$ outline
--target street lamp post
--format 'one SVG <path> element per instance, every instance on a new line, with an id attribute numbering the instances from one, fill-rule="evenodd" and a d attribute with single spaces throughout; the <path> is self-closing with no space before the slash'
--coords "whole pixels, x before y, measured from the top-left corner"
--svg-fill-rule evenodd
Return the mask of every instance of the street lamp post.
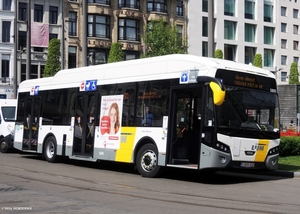
<path id="1" fill-rule="evenodd" d="M 283 68 L 279 68 L 277 71 L 277 66 L 275 66 L 275 77 L 277 82 L 277 72 L 279 72 L 283 70 Z"/>

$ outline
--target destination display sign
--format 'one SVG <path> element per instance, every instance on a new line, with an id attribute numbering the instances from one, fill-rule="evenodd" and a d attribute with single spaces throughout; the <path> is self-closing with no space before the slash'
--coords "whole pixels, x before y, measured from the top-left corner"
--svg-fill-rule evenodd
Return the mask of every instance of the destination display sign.
<path id="1" fill-rule="evenodd" d="M 251 74 L 243 72 L 234 71 L 223 69 L 218 69 L 216 73 L 216 78 L 219 78 L 223 80 L 224 85 L 228 85 L 233 86 L 242 87 L 254 89 L 267 91 L 275 93 L 277 92 L 277 88 L 275 79 L 270 78 Z"/>

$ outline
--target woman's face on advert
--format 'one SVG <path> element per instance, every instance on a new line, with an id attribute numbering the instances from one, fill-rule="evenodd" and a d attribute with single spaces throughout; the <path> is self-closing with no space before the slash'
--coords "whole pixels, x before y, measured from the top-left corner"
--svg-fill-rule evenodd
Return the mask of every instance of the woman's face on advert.
<path id="1" fill-rule="evenodd" d="M 111 122 L 114 122 L 112 123 L 116 122 L 117 112 L 115 108 L 112 108 L 110 112 L 110 118 Z"/>

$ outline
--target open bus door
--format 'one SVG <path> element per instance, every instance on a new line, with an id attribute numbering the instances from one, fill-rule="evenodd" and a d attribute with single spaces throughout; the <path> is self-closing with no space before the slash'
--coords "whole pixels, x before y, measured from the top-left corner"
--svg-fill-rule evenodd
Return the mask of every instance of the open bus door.
<path id="1" fill-rule="evenodd" d="M 178 86 L 171 89 L 171 94 L 170 115 L 168 125 L 169 127 L 167 148 L 169 156 L 168 157 L 168 165 L 180 165 L 186 168 L 201 169 L 211 166 L 207 163 L 211 160 L 206 151 L 202 150 L 202 145 L 204 144 L 208 145 L 216 140 L 215 129 L 215 105 L 221 105 L 225 98 L 225 88 L 221 80 L 209 77 L 201 77 L 202 76 L 196 78 L 199 84 L 185 85 Z"/>
<path id="2" fill-rule="evenodd" d="M 23 146 L 22 150 L 24 151 L 28 150 L 29 151 L 37 151 L 37 147 L 39 127 L 39 121 L 41 109 L 41 99 L 38 97 L 30 97 L 25 99 L 24 119 L 23 124 L 24 124 L 23 135 L 23 141 L 22 146 Z"/>
<path id="3" fill-rule="evenodd" d="M 203 106 L 203 102 L 202 98 L 203 94 L 203 89 L 199 84 L 191 86 L 186 86 L 186 85 L 177 87 L 171 90 L 171 114 L 169 118 L 169 125 L 170 129 L 168 138 L 168 152 L 169 156 L 168 160 L 168 164 L 175 165 L 180 165 L 194 168 L 198 168 L 199 161 L 201 129 L 201 117 Z"/>
<path id="4" fill-rule="evenodd" d="M 97 93 L 93 92 L 84 92 L 78 94 L 76 98 L 75 107 L 75 119 L 74 128 L 73 151 L 73 155 L 78 156 L 82 156 L 93 157 L 94 145 L 95 121 L 96 123 L 97 104 L 98 102 Z"/>

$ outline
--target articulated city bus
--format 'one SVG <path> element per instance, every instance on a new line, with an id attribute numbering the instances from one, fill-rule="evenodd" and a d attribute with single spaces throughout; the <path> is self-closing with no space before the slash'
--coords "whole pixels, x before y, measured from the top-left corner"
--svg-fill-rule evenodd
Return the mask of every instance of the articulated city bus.
<path id="1" fill-rule="evenodd" d="M 279 104 L 275 76 L 269 71 L 253 66 L 212 58 L 175 54 L 164 56 L 63 70 L 52 77 L 24 81 L 20 84 L 18 92 L 17 120 L 15 126 L 14 147 L 19 150 L 43 155 L 48 162 L 54 162 L 63 156 L 73 159 L 89 161 L 114 161 L 134 164 L 141 175 L 145 177 L 157 177 L 165 167 L 174 167 L 198 170 L 236 168 L 275 170 L 277 167 L 280 138 L 279 127 Z"/>

